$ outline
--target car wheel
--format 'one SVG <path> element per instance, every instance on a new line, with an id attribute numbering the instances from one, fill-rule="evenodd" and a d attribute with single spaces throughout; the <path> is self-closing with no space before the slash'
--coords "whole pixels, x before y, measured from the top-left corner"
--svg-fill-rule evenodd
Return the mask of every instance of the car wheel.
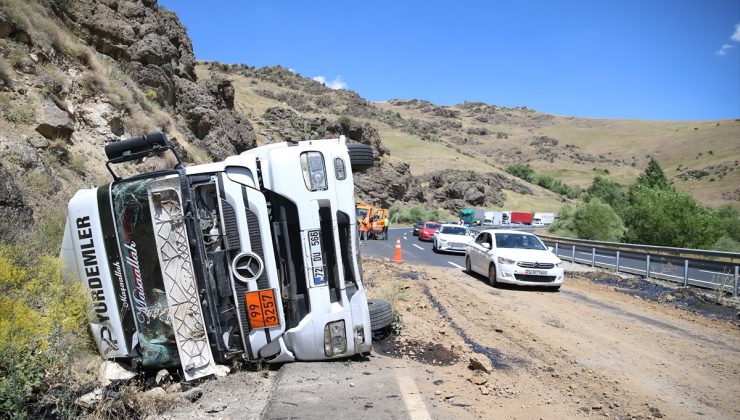
<path id="1" fill-rule="evenodd" d="M 471 263 L 469 256 L 466 256 L 465 263 L 465 272 L 469 274 L 472 272 Z"/>
<path id="2" fill-rule="evenodd" d="M 433 251 L 434 253 L 438 253 L 439 251 L 436 245 L 436 241 L 433 241 Z"/>
<path id="3" fill-rule="evenodd" d="M 495 264 L 492 263 L 489 268 L 489 270 L 488 281 L 491 286 L 496 287 L 498 284 L 497 280 L 497 276 Z"/>
<path id="4" fill-rule="evenodd" d="M 380 299 L 368 299 L 368 305 L 370 316 L 371 331 L 376 331 L 390 326 L 393 322 L 393 311 L 390 302 Z"/>

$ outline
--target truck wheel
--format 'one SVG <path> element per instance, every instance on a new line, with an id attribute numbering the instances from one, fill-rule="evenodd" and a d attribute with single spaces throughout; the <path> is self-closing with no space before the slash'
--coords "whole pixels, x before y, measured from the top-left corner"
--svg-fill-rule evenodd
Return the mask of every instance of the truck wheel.
<path id="1" fill-rule="evenodd" d="M 378 299 L 368 299 L 368 304 L 370 315 L 371 330 L 376 331 L 390 326 L 393 322 L 393 312 L 389 301 Z"/>
<path id="2" fill-rule="evenodd" d="M 370 145 L 359 143 L 352 143 L 346 145 L 349 153 L 352 171 L 355 173 L 363 171 L 372 167 L 374 162 L 374 159 L 372 149 Z"/>

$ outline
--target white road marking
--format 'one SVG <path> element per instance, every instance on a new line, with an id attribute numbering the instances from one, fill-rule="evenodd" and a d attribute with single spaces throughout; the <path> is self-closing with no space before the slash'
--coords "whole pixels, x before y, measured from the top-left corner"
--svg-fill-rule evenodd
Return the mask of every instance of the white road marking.
<path id="1" fill-rule="evenodd" d="M 423 401 L 420 393 L 413 379 L 402 372 L 402 369 L 408 369 L 408 367 L 401 365 L 402 362 L 398 361 L 394 361 L 395 367 L 395 376 L 400 389 L 401 395 L 408 411 L 409 417 L 413 420 L 423 420 L 432 419 Z"/>
<path id="2" fill-rule="evenodd" d="M 457 264 L 450 261 L 448 261 L 448 265 L 449 264 L 455 267 L 462 269 L 463 267 Z"/>
<path id="3" fill-rule="evenodd" d="M 413 246 L 421 250 L 424 250 L 424 248 L 416 244 L 412 244 Z"/>

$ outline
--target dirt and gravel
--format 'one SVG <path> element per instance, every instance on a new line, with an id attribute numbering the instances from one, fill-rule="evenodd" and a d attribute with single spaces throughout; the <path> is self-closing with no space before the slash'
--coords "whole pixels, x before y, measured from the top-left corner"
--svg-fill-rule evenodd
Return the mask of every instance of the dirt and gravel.
<path id="1" fill-rule="evenodd" d="M 570 273 L 560 293 L 520 288 L 491 288 L 483 278 L 466 274 L 457 268 L 443 269 L 366 260 L 364 267 L 372 286 L 370 291 L 396 294 L 395 309 L 401 314 L 402 326 L 398 332 L 375 344 L 375 350 L 381 356 L 400 357 L 417 366 L 414 379 L 433 417 L 528 418 L 568 418 L 576 416 L 603 416 L 615 418 L 740 418 L 740 329 L 737 321 L 719 320 L 695 313 L 671 301 L 653 302 L 623 291 L 624 287 L 598 283 L 600 278 L 614 278 L 607 273 Z M 471 369 L 471 359 L 482 360 L 491 366 L 490 373 Z"/>
<path id="2" fill-rule="evenodd" d="M 740 419 L 740 329 L 736 316 L 723 320 L 703 315 L 684 304 L 687 292 L 671 288 L 647 300 L 632 292 L 641 285 L 637 279 L 621 278 L 600 271 L 576 270 L 576 266 L 569 267 L 566 283 L 559 292 L 521 288 L 491 288 L 484 279 L 464 273 L 458 268 L 435 268 L 367 259 L 363 261 L 370 297 L 391 297 L 398 315 L 393 332 L 374 335 L 374 352 L 367 358 L 339 363 L 307 363 L 238 371 L 222 378 L 208 380 L 196 385 L 204 391 L 194 403 L 184 403 L 159 418 L 242 418 L 287 417 L 323 418 L 328 407 L 351 417 L 356 415 L 402 418 L 481 418 L 536 419 L 604 417 L 620 419 L 641 418 Z M 398 398 L 411 388 L 414 401 Z M 367 404 L 372 391 L 379 395 L 374 404 Z"/>

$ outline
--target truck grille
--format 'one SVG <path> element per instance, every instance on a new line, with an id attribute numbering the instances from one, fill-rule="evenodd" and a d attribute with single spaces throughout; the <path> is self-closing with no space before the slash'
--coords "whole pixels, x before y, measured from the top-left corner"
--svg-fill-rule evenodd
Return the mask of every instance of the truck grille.
<path id="1" fill-rule="evenodd" d="M 554 268 L 554 264 L 552 263 L 527 262 L 519 262 L 516 264 L 520 267 L 524 268 L 545 269 L 549 269 Z"/>

